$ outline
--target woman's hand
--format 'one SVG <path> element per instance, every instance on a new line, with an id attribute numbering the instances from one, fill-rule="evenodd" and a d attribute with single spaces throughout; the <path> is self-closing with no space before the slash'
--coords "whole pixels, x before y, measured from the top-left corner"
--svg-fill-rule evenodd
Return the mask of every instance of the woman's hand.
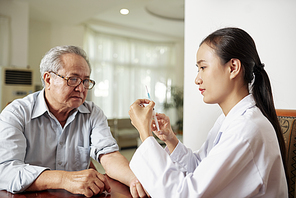
<path id="1" fill-rule="evenodd" d="M 152 125 L 152 129 L 154 133 L 160 140 L 164 141 L 168 148 L 170 152 L 173 152 L 174 148 L 175 148 L 179 141 L 173 131 L 171 127 L 170 121 L 169 117 L 164 114 L 157 113 L 156 115 L 159 126 L 160 131 L 159 132 L 153 119 Z"/>
<path id="2" fill-rule="evenodd" d="M 152 129 L 155 135 L 161 140 L 165 142 L 169 141 L 174 136 L 175 136 L 173 131 L 172 130 L 169 117 L 164 114 L 157 113 L 156 115 L 158 122 L 160 131 L 159 132 L 156 126 L 155 121 L 154 119 L 152 122 Z"/>
<path id="3" fill-rule="evenodd" d="M 153 113 L 153 108 L 155 105 L 155 103 L 154 102 L 147 99 L 137 99 L 130 107 L 129 113 L 131 121 L 131 122 L 135 127 L 138 131 L 140 135 L 141 140 L 143 141 L 150 136 L 152 136 L 152 132 L 151 128 Z M 143 106 L 146 105 L 148 106 Z"/>

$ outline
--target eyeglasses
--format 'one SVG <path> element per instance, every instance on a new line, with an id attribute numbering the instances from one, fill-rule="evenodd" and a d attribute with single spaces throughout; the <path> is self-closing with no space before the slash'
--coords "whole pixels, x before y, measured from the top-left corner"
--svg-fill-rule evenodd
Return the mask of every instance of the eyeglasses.
<path id="1" fill-rule="evenodd" d="M 94 80 L 86 79 L 82 80 L 81 78 L 77 77 L 65 77 L 56 73 L 52 71 L 48 72 L 51 73 L 52 73 L 62 78 L 67 81 L 67 85 L 72 87 L 76 87 L 80 85 L 82 81 L 83 83 L 84 88 L 89 90 L 93 88 L 95 84 L 95 81 Z"/>

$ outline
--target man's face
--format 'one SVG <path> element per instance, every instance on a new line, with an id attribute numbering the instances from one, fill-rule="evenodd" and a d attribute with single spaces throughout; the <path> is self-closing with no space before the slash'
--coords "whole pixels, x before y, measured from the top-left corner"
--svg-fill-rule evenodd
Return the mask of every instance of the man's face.
<path id="1" fill-rule="evenodd" d="M 85 100 L 87 95 L 88 89 L 84 89 L 83 82 L 79 85 L 75 87 L 68 86 L 66 80 L 52 73 L 45 74 L 45 78 L 50 78 L 45 80 L 46 84 L 46 99 L 50 109 L 53 109 L 63 111 L 70 111 L 75 108 L 78 108 Z M 71 77 L 78 77 L 82 79 L 82 80 L 90 78 L 90 70 L 88 65 L 84 58 L 78 55 L 74 54 L 65 54 L 61 56 L 61 60 L 64 66 L 56 73 L 66 78 Z"/>

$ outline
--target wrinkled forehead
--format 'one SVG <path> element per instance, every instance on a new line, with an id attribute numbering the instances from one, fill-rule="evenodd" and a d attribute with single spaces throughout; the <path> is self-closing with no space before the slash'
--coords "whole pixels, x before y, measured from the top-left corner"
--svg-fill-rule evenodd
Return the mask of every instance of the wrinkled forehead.
<path id="1" fill-rule="evenodd" d="M 68 74 L 82 75 L 83 74 L 85 76 L 89 76 L 90 74 L 90 68 L 87 62 L 82 56 L 75 54 L 64 54 L 61 58 L 62 66 L 59 70 L 59 71 L 64 72 Z"/>

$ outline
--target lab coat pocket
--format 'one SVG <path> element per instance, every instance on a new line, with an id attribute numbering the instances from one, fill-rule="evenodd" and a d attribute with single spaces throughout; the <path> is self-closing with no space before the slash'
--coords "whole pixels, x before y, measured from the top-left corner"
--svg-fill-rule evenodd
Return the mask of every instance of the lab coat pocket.
<path id="1" fill-rule="evenodd" d="M 88 168 L 88 166 L 90 159 L 90 149 L 89 147 L 87 148 L 79 146 L 77 146 L 75 154 L 75 164 L 76 170 L 83 170 Z"/>

